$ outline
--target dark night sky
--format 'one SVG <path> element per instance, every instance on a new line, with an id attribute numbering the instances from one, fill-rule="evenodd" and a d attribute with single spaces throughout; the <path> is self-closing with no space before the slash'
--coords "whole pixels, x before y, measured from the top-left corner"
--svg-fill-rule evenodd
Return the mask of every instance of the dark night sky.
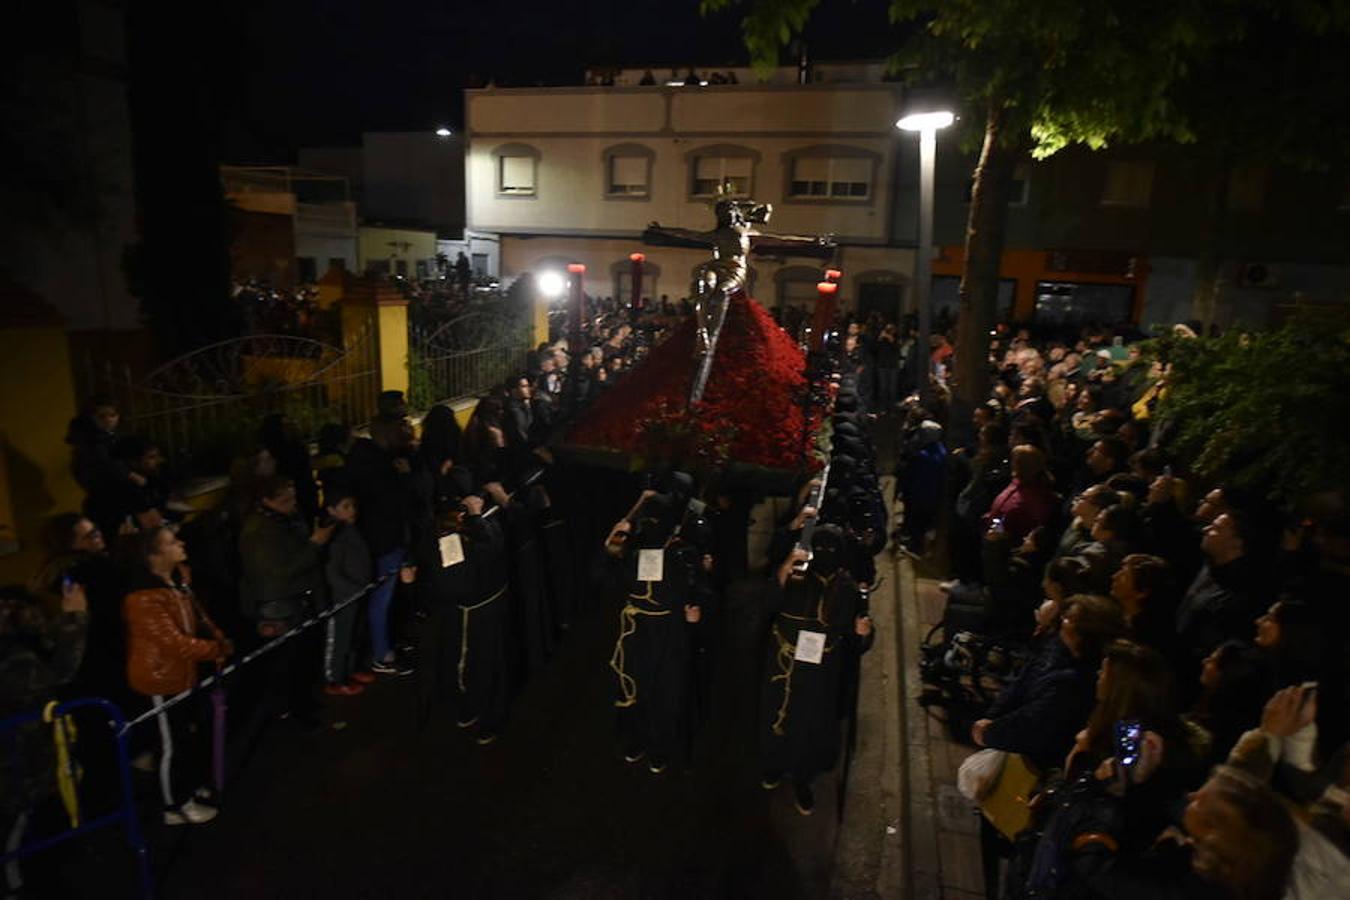
<path id="1" fill-rule="evenodd" d="M 575 0 L 571 2 L 456 2 L 417 0 L 395 3 L 366 0 L 286 0 L 272 3 L 244 0 L 221 8 L 224 58 L 218 68 L 220 104 L 227 120 L 222 150 L 231 161 L 258 162 L 290 156 L 296 146 L 328 143 L 356 143 L 362 130 L 416 130 L 461 119 L 461 90 L 470 76 L 516 85 L 579 83 L 586 65 L 717 64 L 745 63 L 747 56 L 739 33 L 740 9 L 703 17 L 695 0 Z M 824 0 L 807 29 L 810 54 L 819 59 L 882 58 L 896 45 L 886 25 L 886 0 Z"/>

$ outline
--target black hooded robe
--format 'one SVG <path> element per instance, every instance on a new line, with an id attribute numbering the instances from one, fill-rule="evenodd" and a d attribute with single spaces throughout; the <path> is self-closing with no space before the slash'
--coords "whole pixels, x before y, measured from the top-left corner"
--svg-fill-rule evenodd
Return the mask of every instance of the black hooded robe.
<path id="1" fill-rule="evenodd" d="M 835 767 L 841 742 L 838 722 L 850 657 L 859 652 L 853 623 L 860 612 L 858 587 L 849 573 L 841 569 L 825 577 L 812 568 L 801 577 L 791 576 L 785 586 L 771 588 L 769 641 L 762 680 L 761 741 L 765 772 L 787 776 L 801 783 Z M 798 637 L 803 630 L 825 633 L 825 648 L 820 664 L 795 659 Z"/>

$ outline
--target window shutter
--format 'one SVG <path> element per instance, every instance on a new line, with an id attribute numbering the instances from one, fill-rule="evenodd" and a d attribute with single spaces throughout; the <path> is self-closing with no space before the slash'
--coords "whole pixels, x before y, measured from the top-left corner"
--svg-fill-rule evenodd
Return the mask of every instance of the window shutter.
<path id="1" fill-rule="evenodd" d="M 647 158 L 636 156 L 613 156 L 611 160 L 611 190 L 615 191 L 621 188 L 626 188 L 631 192 L 634 188 L 645 191 L 647 184 Z"/>
<path id="2" fill-rule="evenodd" d="M 501 161 L 501 191 L 529 192 L 534 190 L 534 158 L 526 156 L 502 156 Z"/>
<path id="3" fill-rule="evenodd" d="M 837 182 L 859 183 L 868 184 L 871 180 L 873 164 L 871 159 L 860 157 L 850 157 L 832 159 L 832 181 Z"/>
<path id="4" fill-rule="evenodd" d="M 800 157 L 794 160 L 793 171 L 793 181 L 805 182 L 828 181 L 829 159 L 824 157 Z"/>
<path id="5" fill-rule="evenodd" d="M 738 178 L 749 179 L 751 175 L 752 165 L 752 160 L 748 157 L 729 157 L 723 159 L 725 177 L 730 178 Z"/>

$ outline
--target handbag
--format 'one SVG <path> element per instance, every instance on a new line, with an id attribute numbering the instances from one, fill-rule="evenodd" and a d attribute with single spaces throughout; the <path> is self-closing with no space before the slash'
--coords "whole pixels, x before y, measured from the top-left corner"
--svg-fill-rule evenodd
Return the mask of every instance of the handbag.
<path id="1" fill-rule="evenodd" d="M 980 802 L 980 810 L 989 823 L 1007 839 L 1012 840 L 1031 824 L 1033 815 L 1029 802 L 1042 776 L 1020 754 L 1008 753 L 996 782 Z"/>

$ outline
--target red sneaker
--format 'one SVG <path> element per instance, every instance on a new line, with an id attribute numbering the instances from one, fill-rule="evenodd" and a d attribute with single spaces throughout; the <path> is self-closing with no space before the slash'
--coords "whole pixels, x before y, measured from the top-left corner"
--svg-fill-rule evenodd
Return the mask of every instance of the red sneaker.
<path id="1" fill-rule="evenodd" d="M 329 684 L 325 686 L 324 692 L 331 696 L 352 696 L 362 694 L 365 688 L 358 684 L 352 684 Z"/>
<path id="2" fill-rule="evenodd" d="M 351 681 L 360 684 L 370 684 L 375 682 L 378 678 L 371 672 L 362 670 L 352 673 L 351 677 Z"/>

